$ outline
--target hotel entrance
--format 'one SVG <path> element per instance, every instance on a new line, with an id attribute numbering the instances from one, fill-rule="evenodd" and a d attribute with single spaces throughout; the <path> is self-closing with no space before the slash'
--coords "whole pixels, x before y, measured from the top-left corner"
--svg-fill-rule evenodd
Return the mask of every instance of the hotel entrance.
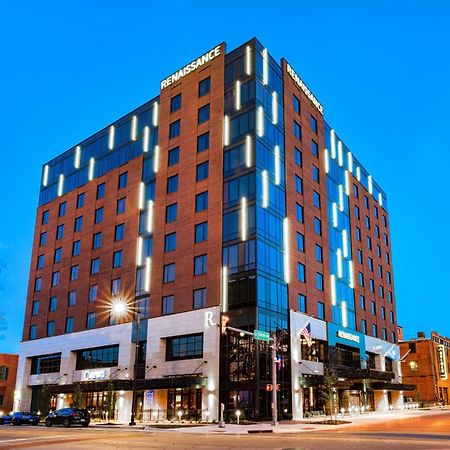
<path id="1" fill-rule="evenodd" d="M 187 420 L 201 420 L 202 416 L 202 389 L 194 388 L 174 388 L 172 389 L 168 389 L 167 412 L 167 418 L 170 420 L 176 419 Z"/>

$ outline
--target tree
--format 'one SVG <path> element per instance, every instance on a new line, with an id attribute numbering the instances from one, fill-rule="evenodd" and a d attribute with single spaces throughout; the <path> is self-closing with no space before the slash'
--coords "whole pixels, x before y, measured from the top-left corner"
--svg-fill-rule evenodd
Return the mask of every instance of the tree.
<path id="1" fill-rule="evenodd" d="M 72 402 L 71 406 L 75 408 L 83 408 L 84 406 L 84 396 L 81 388 L 81 384 L 79 383 L 75 383 L 74 386 L 74 391 L 72 395 Z"/>
<path id="2" fill-rule="evenodd" d="M 334 370 L 327 367 L 325 367 L 324 370 L 323 380 L 320 389 L 320 395 L 325 404 L 326 414 L 329 413 L 331 420 L 333 420 L 333 412 L 335 412 L 335 400 L 336 392 L 335 385 L 336 387 L 337 378 L 336 374 Z"/>
<path id="3" fill-rule="evenodd" d="M 108 424 L 113 417 L 114 417 L 116 401 L 116 393 L 114 389 L 114 385 L 111 379 L 108 383 L 107 393 L 106 394 L 104 406 L 106 407 L 106 411 L 108 420 Z"/>
<path id="4" fill-rule="evenodd" d="M 52 395 L 51 393 L 48 385 L 43 385 L 39 396 L 38 407 L 38 412 L 39 410 L 41 416 L 44 417 L 48 414 L 50 406 Z"/>

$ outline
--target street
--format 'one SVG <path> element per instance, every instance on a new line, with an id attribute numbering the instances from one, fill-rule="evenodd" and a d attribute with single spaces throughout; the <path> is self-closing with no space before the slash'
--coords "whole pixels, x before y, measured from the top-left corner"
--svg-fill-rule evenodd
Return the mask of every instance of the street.
<path id="1" fill-rule="evenodd" d="M 366 423 L 358 423 L 337 427 L 332 430 L 311 430 L 293 433 L 244 435 L 221 435 L 219 431 L 206 434 L 193 432 L 185 433 L 178 430 L 167 430 L 145 431 L 141 429 L 111 428 L 90 427 L 86 429 L 75 427 L 67 429 L 60 427 L 46 428 L 42 425 L 38 427 L 24 426 L 20 427 L 0 426 L 0 449 L 41 449 L 45 447 L 53 449 L 142 449 L 226 449 L 231 448 L 254 449 L 306 450 L 325 449 L 409 449 L 450 449 L 450 410 L 442 412 L 424 412 L 421 416 L 407 417 L 395 420 L 371 420 Z"/>

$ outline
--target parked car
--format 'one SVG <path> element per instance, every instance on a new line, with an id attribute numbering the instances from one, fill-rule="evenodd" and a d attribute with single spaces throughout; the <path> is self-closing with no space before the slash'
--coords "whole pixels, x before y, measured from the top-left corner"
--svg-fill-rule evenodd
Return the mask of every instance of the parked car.
<path id="1" fill-rule="evenodd" d="M 14 412 L 14 413 L 0 417 L 0 424 L 7 424 L 16 425 L 29 424 L 35 426 L 39 424 L 40 419 L 39 415 L 34 413 L 28 412 Z"/>
<path id="2" fill-rule="evenodd" d="M 86 428 L 90 422 L 90 413 L 86 409 L 72 408 L 63 408 L 50 413 L 45 419 L 45 424 L 48 428 L 54 425 L 64 425 L 65 427 L 69 427 L 75 424 L 81 425 Z"/>

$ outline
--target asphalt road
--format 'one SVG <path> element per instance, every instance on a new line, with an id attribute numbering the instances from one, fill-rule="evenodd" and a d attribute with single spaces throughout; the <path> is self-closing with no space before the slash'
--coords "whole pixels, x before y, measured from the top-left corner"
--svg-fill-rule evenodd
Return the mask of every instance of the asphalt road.
<path id="1" fill-rule="evenodd" d="M 251 435 L 187 434 L 176 431 L 158 431 L 152 432 L 140 430 L 93 428 L 66 428 L 56 427 L 48 429 L 43 426 L 35 427 L 24 426 L 20 427 L 0 426 L 0 449 L 7 449 L 74 449 L 80 450 L 101 449 L 119 449 L 123 450 L 144 449 L 193 449 L 197 450 L 216 449 L 252 449 L 313 450 L 317 449 L 350 450 L 356 449 L 373 450 L 396 449 L 413 450 L 418 449 L 435 450 L 450 449 L 450 411 L 437 414 L 426 414 L 420 417 L 407 417 L 401 420 L 356 424 L 327 431 L 315 431 L 286 434 Z"/>

